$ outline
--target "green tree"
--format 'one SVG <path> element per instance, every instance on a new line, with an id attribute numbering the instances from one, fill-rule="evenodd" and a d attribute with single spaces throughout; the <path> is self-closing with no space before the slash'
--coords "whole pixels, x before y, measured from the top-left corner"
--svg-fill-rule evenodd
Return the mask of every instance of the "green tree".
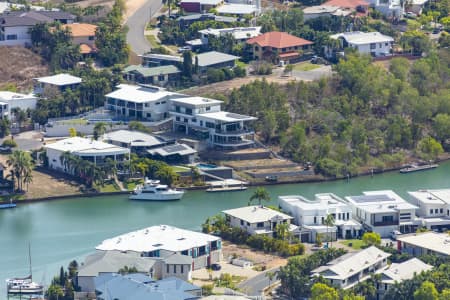
<path id="1" fill-rule="evenodd" d="M 183 63 L 182 70 L 183 76 L 184 76 L 190 79 L 192 76 L 193 72 L 192 53 L 193 52 L 187 51 L 183 53 Z"/>
<path id="2" fill-rule="evenodd" d="M 369 246 L 376 246 L 381 244 L 381 238 L 379 234 L 375 232 L 366 232 L 365 234 L 364 232 L 362 239 L 365 244 Z"/>
<path id="3" fill-rule="evenodd" d="M 168 166 L 165 166 L 158 169 L 155 174 L 156 178 L 160 179 L 161 181 L 162 182 L 170 186 L 175 182 L 177 181 L 179 177 L 178 173 L 176 173 L 172 167 Z"/>
<path id="4" fill-rule="evenodd" d="M 414 293 L 414 300 L 438 300 L 439 298 L 439 294 L 435 286 L 432 282 L 428 281 L 424 281 L 426 282 L 423 282 L 419 289 L 417 289 Z"/>
<path id="5" fill-rule="evenodd" d="M 270 196 L 267 190 L 263 187 L 257 187 L 256 189 L 250 198 L 250 203 L 251 203 L 255 200 L 259 201 L 258 202 L 258 205 L 261 206 L 263 200 L 264 201 L 269 202 L 270 200 Z"/>
<path id="6" fill-rule="evenodd" d="M 422 158 L 426 159 L 427 160 L 436 160 L 440 154 L 444 152 L 442 145 L 432 137 L 426 137 L 419 141 L 419 142 L 417 147 L 420 152 Z"/>
<path id="7" fill-rule="evenodd" d="M 2 138 L 10 134 L 10 121 L 6 118 L 2 118 L 4 119 L 0 119 L 0 138 Z"/>
<path id="8" fill-rule="evenodd" d="M 438 113 L 433 119 L 433 128 L 435 132 L 437 138 L 442 142 L 446 140 L 448 138 L 450 138 L 450 115 L 449 115 L 445 113 Z"/>
<path id="9" fill-rule="evenodd" d="M 277 272 L 275 272 L 269 271 L 265 273 L 265 275 L 269 280 L 269 288 L 270 288 L 273 281 L 273 280 L 277 278 Z"/>
<path id="10" fill-rule="evenodd" d="M 311 291 L 311 300 L 337 300 L 339 299 L 339 295 L 336 289 L 327 285 L 323 283 L 316 283 L 312 286 Z"/>
<path id="11" fill-rule="evenodd" d="M 23 183 L 29 183 L 32 181 L 32 177 L 31 173 L 33 168 L 33 164 L 31 155 L 27 152 L 19 150 L 15 150 L 9 157 L 7 161 L 8 166 L 12 168 L 12 170 L 14 177 L 17 181 L 17 188 L 19 191 L 23 191 Z M 25 178 L 27 178 L 27 182 L 23 182 Z"/>
<path id="12" fill-rule="evenodd" d="M 96 141 L 100 137 L 106 132 L 107 124 L 104 122 L 97 122 L 94 127 L 93 132 L 94 138 Z"/>
<path id="13" fill-rule="evenodd" d="M 329 227 L 333 227 L 335 223 L 335 221 L 334 217 L 330 214 L 328 214 L 324 220 L 323 222 L 325 226 L 326 224 L 327 230 L 327 241 L 330 241 L 331 243 L 331 248 L 332 246 L 332 242 L 333 238 L 330 236 L 329 231 Z"/>
<path id="14" fill-rule="evenodd" d="M 55 284 L 51 284 L 48 288 L 46 292 L 46 297 L 50 300 L 55 300 L 64 299 L 64 292 L 63 288 L 59 285 Z"/>

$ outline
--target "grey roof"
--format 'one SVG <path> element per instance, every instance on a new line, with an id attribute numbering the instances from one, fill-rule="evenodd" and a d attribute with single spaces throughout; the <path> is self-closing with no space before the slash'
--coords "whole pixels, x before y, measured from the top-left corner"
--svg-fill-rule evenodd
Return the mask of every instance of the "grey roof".
<path id="1" fill-rule="evenodd" d="M 165 61 L 182 62 L 182 57 L 173 55 L 160 54 L 150 53 L 146 53 L 148 54 L 143 54 L 142 57 L 158 60 Z"/>
<path id="2" fill-rule="evenodd" d="M 144 77 L 159 76 L 157 75 L 173 74 L 179 73 L 181 72 L 177 67 L 173 65 L 169 65 L 153 67 L 146 67 L 139 65 L 131 65 L 127 67 L 126 67 L 123 72 L 126 73 L 132 72 L 136 72 Z"/>
<path id="3" fill-rule="evenodd" d="M 148 258 L 141 258 L 138 254 L 134 253 L 124 253 L 116 251 L 99 251 L 91 255 L 86 258 L 84 263 L 79 269 L 78 276 L 85 277 L 93 277 L 98 276 L 99 273 L 111 273 L 118 272 L 122 268 L 126 266 L 130 267 L 134 267 L 140 272 L 144 273 L 148 273 L 152 267 L 155 263 L 155 260 Z"/>
<path id="4" fill-rule="evenodd" d="M 179 253 L 175 253 L 163 259 L 166 264 L 174 265 L 172 264 L 188 265 L 192 264 L 193 258 L 189 256 L 185 255 L 177 254 Z"/>
<path id="5" fill-rule="evenodd" d="M 75 16 L 71 14 L 65 12 L 57 11 L 34 11 L 26 12 L 20 11 L 18 12 L 11 12 L 5 13 L 0 15 L 0 24 L 5 27 L 26 26 L 33 26 L 39 23 L 47 23 L 59 20 L 65 19 L 74 20 Z"/>
<path id="6" fill-rule="evenodd" d="M 96 290 L 101 295 L 102 299 L 109 300 L 117 299 L 126 300 L 146 300 L 150 299 L 155 300 L 177 300 L 198 299 L 198 297 L 186 292 L 200 289 L 200 287 L 195 286 L 176 278 L 168 278 L 163 280 L 147 282 L 147 283 L 142 282 L 142 278 L 137 278 L 128 274 L 124 276 L 117 274 L 102 274 L 94 279 Z"/>
<path id="7" fill-rule="evenodd" d="M 194 63 L 195 65 L 195 57 L 197 57 L 198 61 L 198 66 L 203 67 L 205 67 L 221 63 L 233 61 L 234 61 L 240 58 L 239 57 L 232 55 L 215 51 L 209 51 L 211 52 L 207 52 L 196 55 L 198 56 L 193 57 Z"/>
<path id="8" fill-rule="evenodd" d="M 172 155 L 177 154 L 181 156 L 187 155 L 191 155 L 197 153 L 197 151 L 187 145 L 183 144 L 173 144 L 175 145 L 170 145 L 153 149 L 147 150 L 148 153 L 152 155 L 159 155 L 164 157 Z"/>
<path id="9" fill-rule="evenodd" d="M 111 141 L 123 143 L 127 144 L 131 144 L 131 146 L 135 146 L 152 147 L 165 144 L 166 142 L 165 140 L 157 136 L 152 135 L 137 131 L 123 130 L 118 130 L 116 131 L 110 132 L 106 134 L 104 139 L 107 141 Z"/>

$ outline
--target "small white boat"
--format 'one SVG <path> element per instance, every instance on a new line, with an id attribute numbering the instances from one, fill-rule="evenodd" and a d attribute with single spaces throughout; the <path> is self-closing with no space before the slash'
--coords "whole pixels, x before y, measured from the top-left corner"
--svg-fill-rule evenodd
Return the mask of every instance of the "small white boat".
<path id="1" fill-rule="evenodd" d="M 210 192 L 222 192 L 241 191 L 245 190 L 248 188 L 246 184 L 248 183 L 238 180 L 230 179 L 226 179 L 222 181 L 215 181 L 210 183 L 210 187 L 205 191 Z"/>
<path id="2" fill-rule="evenodd" d="M 31 276 L 24 278 L 18 278 L 8 279 L 6 280 L 7 290 L 7 294 L 12 295 L 21 295 L 25 294 L 32 295 L 34 294 L 37 295 L 43 294 L 44 289 L 43 285 L 33 282 Z"/>
<path id="3" fill-rule="evenodd" d="M 157 201 L 161 201 L 180 200 L 184 194 L 184 191 L 169 188 L 167 185 L 160 184 L 160 180 L 153 180 L 145 179 L 144 185 L 137 185 L 129 199 L 134 200 Z"/>
<path id="4" fill-rule="evenodd" d="M 402 174 L 414 172 L 427 170 L 436 168 L 440 165 L 436 164 L 426 164 L 422 165 L 412 164 L 400 169 L 400 173 L 404 173 Z"/>

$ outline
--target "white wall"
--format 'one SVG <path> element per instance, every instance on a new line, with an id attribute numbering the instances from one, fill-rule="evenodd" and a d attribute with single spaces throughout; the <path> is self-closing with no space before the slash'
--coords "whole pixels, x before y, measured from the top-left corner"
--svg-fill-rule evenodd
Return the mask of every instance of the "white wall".
<path id="1" fill-rule="evenodd" d="M 4 36 L 5 40 L 1 41 L 0 40 L 0 45 L 4 46 L 21 45 L 25 46 L 25 44 L 31 44 L 31 37 L 28 31 L 30 27 L 28 26 L 18 26 L 16 27 L 5 27 L 4 30 Z M 6 40 L 6 39 L 8 35 L 17 35 L 17 39 L 15 40 Z"/>
<path id="2" fill-rule="evenodd" d="M 386 42 L 382 42 L 384 43 L 375 43 L 375 49 L 371 49 L 370 44 L 371 46 L 370 42 L 369 44 L 352 45 L 352 47 L 356 48 L 356 46 L 359 53 L 368 54 L 375 53 L 375 56 L 381 56 L 381 55 L 390 53 L 390 52 L 392 48 L 391 42 Z M 386 43 L 387 43 L 387 47 L 386 44 Z"/>

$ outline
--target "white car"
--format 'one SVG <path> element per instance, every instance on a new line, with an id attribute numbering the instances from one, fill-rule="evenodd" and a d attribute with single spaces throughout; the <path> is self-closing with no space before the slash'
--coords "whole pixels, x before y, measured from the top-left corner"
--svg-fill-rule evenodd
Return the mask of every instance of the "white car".
<path id="1" fill-rule="evenodd" d="M 393 240 L 397 240 L 397 238 L 401 235 L 403 234 L 399 231 L 395 230 L 396 231 L 392 231 L 390 235 Z"/>

